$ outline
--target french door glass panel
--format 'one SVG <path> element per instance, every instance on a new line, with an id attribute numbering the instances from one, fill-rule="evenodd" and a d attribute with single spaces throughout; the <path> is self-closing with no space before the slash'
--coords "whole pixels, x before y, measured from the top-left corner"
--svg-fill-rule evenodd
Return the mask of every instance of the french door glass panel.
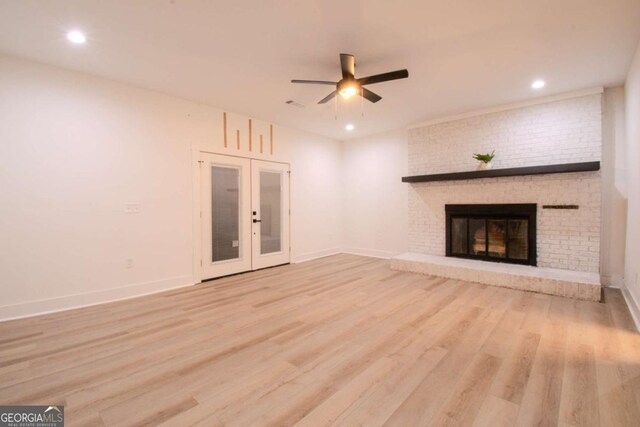
<path id="1" fill-rule="evenodd" d="M 222 261 L 239 258 L 240 250 L 239 240 L 240 230 L 240 172 L 238 168 L 219 166 L 212 166 L 211 170 L 212 206 L 212 226 L 211 230 L 212 236 L 212 262 Z"/>
<path id="2" fill-rule="evenodd" d="M 252 265 L 253 269 L 257 269 L 286 263 L 290 262 L 289 239 L 289 164 L 252 160 L 252 183 L 253 219 L 252 223 L 253 251 Z"/>
<path id="3" fill-rule="evenodd" d="M 201 280 L 243 272 L 251 269 L 251 196 L 250 192 L 251 176 L 251 164 L 249 159 L 205 153 L 200 154 L 201 211 L 202 243 Z"/>
<path id="4" fill-rule="evenodd" d="M 281 173 L 277 172 L 260 171 L 260 210 L 261 214 L 260 231 L 260 254 L 266 254 L 281 251 L 282 243 L 282 202 Z"/>

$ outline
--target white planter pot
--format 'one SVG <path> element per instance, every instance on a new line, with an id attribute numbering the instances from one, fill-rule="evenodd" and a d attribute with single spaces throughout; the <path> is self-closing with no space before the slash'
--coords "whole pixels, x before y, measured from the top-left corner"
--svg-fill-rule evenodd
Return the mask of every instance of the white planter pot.
<path id="1" fill-rule="evenodd" d="M 477 170 L 487 170 L 492 169 L 492 164 L 491 162 L 487 163 L 480 161 L 478 165 Z"/>

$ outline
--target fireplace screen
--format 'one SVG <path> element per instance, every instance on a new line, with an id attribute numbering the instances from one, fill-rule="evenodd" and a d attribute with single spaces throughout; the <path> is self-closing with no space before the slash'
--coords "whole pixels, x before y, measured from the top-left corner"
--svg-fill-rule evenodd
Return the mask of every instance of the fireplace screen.
<path id="1" fill-rule="evenodd" d="M 445 209 L 447 218 L 447 245 L 446 252 L 448 256 L 532 265 L 536 265 L 535 244 L 536 204 L 503 204 L 501 205 L 446 205 Z"/>

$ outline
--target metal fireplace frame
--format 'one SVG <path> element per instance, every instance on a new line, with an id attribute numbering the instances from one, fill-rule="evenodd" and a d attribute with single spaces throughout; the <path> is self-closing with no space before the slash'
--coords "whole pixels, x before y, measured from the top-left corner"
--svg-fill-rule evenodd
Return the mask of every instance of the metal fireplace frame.
<path id="1" fill-rule="evenodd" d="M 452 257 L 515 264 L 537 266 L 536 230 L 537 220 L 537 204 L 445 204 L 446 224 L 446 257 Z M 490 219 L 528 219 L 528 259 L 521 260 L 508 258 L 508 246 L 509 242 L 508 227 L 506 227 L 506 257 L 502 258 L 490 256 L 488 250 L 485 251 L 486 255 L 472 255 L 470 252 L 466 254 L 452 254 L 452 220 L 456 218 L 479 219 L 489 220 Z M 469 227 L 467 222 L 467 245 L 470 245 L 471 239 L 469 235 Z M 488 227 L 485 226 L 487 234 L 485 240 L 487 247 L 489 243 L 488 234 Z"/>

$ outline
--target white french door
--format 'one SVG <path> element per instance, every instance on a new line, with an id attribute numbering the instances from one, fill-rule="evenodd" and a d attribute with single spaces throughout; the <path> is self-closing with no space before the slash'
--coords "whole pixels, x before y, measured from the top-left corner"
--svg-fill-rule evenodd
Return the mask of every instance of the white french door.
<path id="1" fill-rule="evenodd" d="M 201 195 L 202 265 L 202 279 L 224 276 L 251 269 L 251 226 L 250 222 L 251 196 L 250 192 L 251 172 L 251 163 L 249 159 L 204 153 L 200 153 Z"/>
<path id="2" fill-rule="evenodd" d="M 290 262 L 289 237 L 289 164 L 252 160 L 251 164 L 252 180 L 252 269 L 258 269 Z"/>
<path id="3" fill-rule="evenodd" d="M 289 234 L 289 164 L 253 160 L 245 158 L 205 153 L 201 153 L 200 158 L 202 257 L 201 279 L 203 280 L 288 263 L 290 259 Z"/>

